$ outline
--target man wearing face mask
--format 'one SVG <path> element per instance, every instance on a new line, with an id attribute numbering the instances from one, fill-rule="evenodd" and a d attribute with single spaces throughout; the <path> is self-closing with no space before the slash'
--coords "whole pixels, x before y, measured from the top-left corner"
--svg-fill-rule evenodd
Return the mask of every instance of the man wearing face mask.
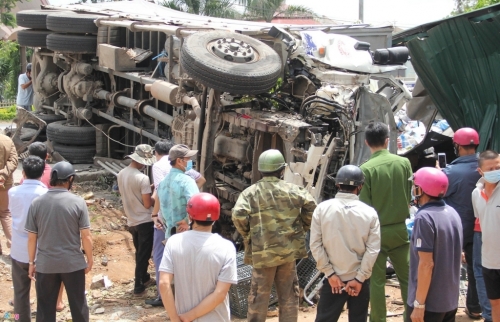
<path id="1" fill-rule="evenodd" d="M 476 130 L 466 127 L 458 130 L 454 133 L 453 142 L 455 153 L 458 158 L 451 162 L 446 168 L 442 169 L 447 176 L 449 181 L 449 187 L 444 199 L 446 203 L 455 209 L 461 218 L 463 230 L 463 249 L 467 266 L 467 275 L 468 283 L 465 312 L 471 319 L 480 319 L 482 310 L 479 301 L 475 278 L 473 268 L 473 251 L 474 229 L 475 218 L 472 206 L 471 196 L 476 184 L 480 177 L 477 168 L 477 156 L 476 151 L 479 144 L 479 136 Z"/>
<path id="2" fill-rule="evenodd" d="M 478 170 L 482 177 L 478 182 L 476 187 L 472 194 L 472 201 L 475 216 L 479 219 L 482 232 L 482 243 L 481 256 L 482 274 L 484 281 L 487 296 L 490 301 L 492 310 L 491 315 L 492 321 L 496 322 L 500 321 L 500 249 L 498 245 L 500 245 L 500 191 L 499 187 L 500 177 L 500 157 L 498 153 L 494 151 L 488 150 L 480 154 L 478 163 L 479 167 Z"/>
<path id="3" fill-rule="evenodd" d="M 169 152 L 169 158 L 172 168 L 167 176 L 161 182 L 158 187 L 158 200 L 160 204 L 161 213 L 163 217 L 163 221 L 166 227 L 165 238 L 168 239 L 172 234 L 179 233 L 189 230 L 189 218 L 186 209 L 187 201 L 195 194 L 199 192 L 196 182 L 189 176 L 184 173 L 192 169 L 192 162 L 191 158 L 195 156 L 198 150 L 190 150 L 187 145 L 179 144 L 172 147 Z"/>
<path id="4" fill-rule="evenodd" d="M 414 186 L 413 191 L 420 208 L 415 217 L 414 226 L 410 242 L 410 275 L 407 304 L 408 310 L 407 322 L 447 322 L 454 321 L 458 306 L 460 283 L 461 253 L 462 239 L 462 226 L 460 218 L 457 212 L 442 200 L 448 188 L 448 180 L 445 174 L 436 168 L 425 167 L 418 170 L 413 177 Z"/>
<path id="5" fill-rule="evenodd" d="M 119 172 L 117 178 L 120 193 L 122 197 L 123 206 L 127 219 L 128 229 L 133 238 L 133 243 L 136 250 L 135 259 L 136 263 L 135 272 L 135 283 L 133 293 L 136 296 L 143 296 L 146 292 L 146 287 L 154 282 L 147 271 L 152 251 L 154 231 L 153 228 L 154 224 L 151 215 L 151 209 L 153 205 L 153 200 L 151 194 L 151 187 L 149 178 L 141 171 L 147 166 L 153 165 L 155 161 L 152 147 L 146 144 L 141 144 L 136 147 L 134 153 L 128 156 L 132 161 L 129 166 Z"/>
<path id="6" fill-rule="evenodd" d="M 76 322 L 89 321 L 89 311 L 85 294 L 85 275 L 93 268 L 92 237 L 90 231 L 90 224 L 86 202 L 80 197 L 75 195 L 70 192 L 76 174 L 72 164 L 63 161 L 56 164 L 52 169 L 50 183 L 52 187 L 47 193 L 34 199 L 28 211 L 25 229 L 28 233 L 28 276 L 36 283 L 37 305 L 36 321 L 56 321 L 56 307 L 59 290 L 62 282 L 65 286 L 71 312 L 72 320 Z M 85 256 L 80 249 L 83 245 Z"/>

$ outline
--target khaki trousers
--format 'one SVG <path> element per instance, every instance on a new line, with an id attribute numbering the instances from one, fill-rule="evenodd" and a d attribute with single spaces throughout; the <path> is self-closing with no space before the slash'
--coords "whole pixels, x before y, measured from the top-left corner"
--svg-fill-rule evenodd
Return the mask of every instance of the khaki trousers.
<path id="1" fill-rule="evenodd" d="M 11 239 L 12 235 L 12 219 L 11 214 L 9 208 L 8 191 L 10 187 L 6 188 L 0 188 L 0 221 L 5 235 L 7 239 L 7 246 L 10 248 Z M 0 253 L 2 250 L 0 242 Z"/>
<path id="2" fill-rule="evenodd" d="M 278 266 L 267 268 L 253 268 L 252 275 L 251 288 L 248 300 L 248 311 L 247 318 L 249 322 L 258 322 L 265 321 L 267 316 L 271 290 L 273 283 L 275 284 L 278 297 L 279 319 L 280 322 L 296 322 L 298 319 L 299 297 L 299 289 L 295 261 Z"/>

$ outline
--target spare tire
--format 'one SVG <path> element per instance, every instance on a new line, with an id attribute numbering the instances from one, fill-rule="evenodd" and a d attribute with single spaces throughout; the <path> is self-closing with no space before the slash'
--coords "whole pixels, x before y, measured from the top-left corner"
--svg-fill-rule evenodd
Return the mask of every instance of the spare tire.
<path id="1" fill-rule="evenodd" d="M 72 12 L 61 12 L 47 16 L 47 29 L 57 32 L 68 33 L 97 33 L 98 29 L 97 25 L 93 22 L 98 18 L 105 16 L 90 14 L 79 14 Z"/>
<path id="2" fill-rule="evenodd" d="M 16 13 L 16 21 L 17 25 L 23 27 L 27 28 L 40 29 L 47 29 L 46 22 L 47 16 L 54 13 L 61 12 L 60 10 L 24 10 Z"/>
<path id="3" fill-rule="evenodd" d="M 126 43 L 125 34 L 125 29 L 118 27 L 110 27 L 104 26 L 106 27 L 99 27 L 97 35 L 97 44 L 108 44 L 108 29 L 109 31 L 109 45 L 120 47 L 125 47 Z"/>
<path id="4" fill-rule="evenodd" d="M 46 40 L 47 36 L 52 33 L 51 31 L 43 30 L 19 30 L 17 36 L 17 41 L 21 46 L 32 47 L 39 47 L 43 48 L 47 47 Z"/>
<path id="5" fill-rule="evenodd" d="M 46 130 L 47 135 L 48 139 L 56 143 L 82 146 L 85 145 L 95 145 L 96 141 L 96 131 L 93 127 L 89 126 L 78 126 L 69 122 L 65 121 L 58 121 L 48 124 Z"/>
<path id="6" fill-rule="evenodd" d="M 55 143 L 53 143 L 53 149 L 57 152 L 69 162 L 75 164 L 89 163 L 93 163 L 93 158 L 96 153 L 96 149 L 95 145 L 85 146 L 76 146 L 66 145 Z"/>
<path id="7" fill-rule="evenodd" d="M 191 35 L 185 40 L 181 50 L 181 61 L 182 67 L 191 77 L 204 85 L 218 90 L 235 94 L 258 94 L 266 92 L 274 87 L 281 73 L 281 61 L 279 55 L 270 47 L 258 40 L 245 35 L 223 31 L 209 31 L 207 32 L 198 32 Z"/>
<path id="8" fill-rule="evenodd" d="M 83 35 L 61 34 L 53 33 L 47 36 L 47 48 L 53 51 L 69 53 L 79 53 L 83 54 L 87 53 L 89 54 L 96 53 L 97 45 L 97 40 L 95 35 Z"/>

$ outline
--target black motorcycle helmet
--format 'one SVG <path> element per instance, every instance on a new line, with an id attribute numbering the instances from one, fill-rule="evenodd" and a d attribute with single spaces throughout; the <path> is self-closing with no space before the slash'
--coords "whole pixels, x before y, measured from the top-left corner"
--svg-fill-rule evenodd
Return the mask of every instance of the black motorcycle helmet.
<path id="1" fill-rule="evenodd" d="M 359 186 L 364 183 L 364 175 L 361 169 L 354 165 L 346 165 L 340 168 L 335 179 L 336 184 L 338 185 Z"/>
<path id="2" fill-rule="evenodd" d="M 51 180 L 65 180 L 72 176 L 76 175 L 76 173 L 73 167 L 70 163 L 65 161 L 61 161 L 54 165 L 51 172 Z"/>

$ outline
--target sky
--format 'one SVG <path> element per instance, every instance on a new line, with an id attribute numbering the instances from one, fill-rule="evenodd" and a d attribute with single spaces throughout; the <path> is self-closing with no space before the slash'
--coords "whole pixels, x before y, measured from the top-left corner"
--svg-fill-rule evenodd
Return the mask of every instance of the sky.
<path id="1" fill-rule="evenodd" d="M 375 25 L 392 24 L 405 29 L 425 23 L 442 19 L 451 13 L 454 7 L 455 0 L 364 0 L 364 22 Z M 311 9 L 317 14 L 326 16 L 335 20 L 351 23 L 358 20 L 359 0 L 286 0 L 287 5 L 302 5 Z"/>

